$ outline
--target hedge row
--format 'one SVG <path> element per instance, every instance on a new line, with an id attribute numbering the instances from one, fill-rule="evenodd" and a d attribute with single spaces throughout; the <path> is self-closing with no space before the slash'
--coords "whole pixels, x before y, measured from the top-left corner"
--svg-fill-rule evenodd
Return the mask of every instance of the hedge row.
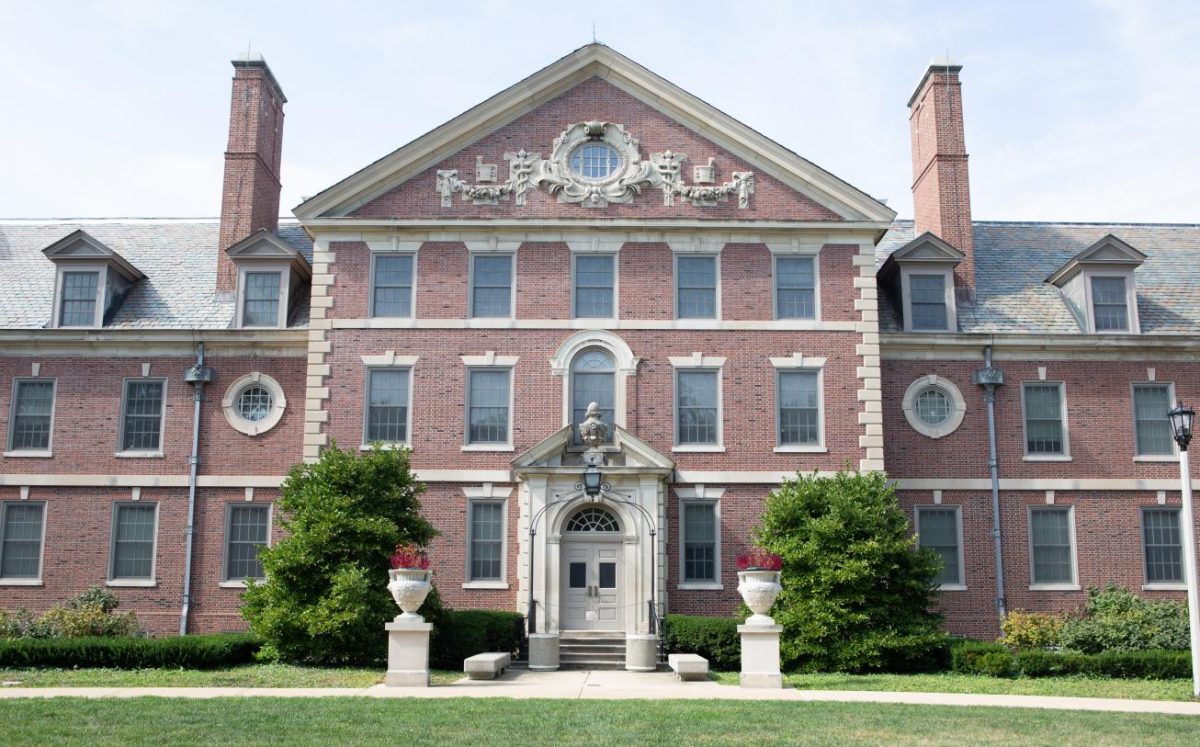
<path id="1" fill-rule="evenodd" d="M 1096 654 L 1064 653 L 1040 650 L 1013 652 L 999 643 L 968 642 L 955 646 L 952 652 L 952 667 L 954 672 L 1001 677 L 1047 677 L 1071 675 L 1081 675 L 1116 678 L 1164 679 L 1187 678 L 1191 676 L 1190 652 L 1184 651 L 1149 650 L 1145 651 L 1113 651 Z"/>
<path id="2" fill-rule="evenodd" d="M 431 654 L 431 665 L 436 668 L 458 670 L 462 668 L 464 659 L 479 653 L 490 652 L 517 652 L 524 635 L 524 616 L 515 612 L 483 610 L 457 610 L 447 609 L 440 615 L 436 624 Z"/>
<path id="3" fill-rule="evenodd" d="M 736 671 L 740 669 L 740 639 L 736 629 L 741 622 L 733 617 L 709 617 L 671 614 L 665 617 L 663 628 L 664 643 L 667 653 L 694 653 L 705 657 L 714 671 Z"/>
<path id="4" fill-rule="evenodd" d="M 260 643 L 253 635 L 246 633 L 232 633 L 160 638 L 98 638 L 0 639 L 0 667 L 19 668 L 60 667 L 89 668 L 101 667 L 126 669 L 145 668 L 170 668 L 211 669 L 253 662 Z"/>

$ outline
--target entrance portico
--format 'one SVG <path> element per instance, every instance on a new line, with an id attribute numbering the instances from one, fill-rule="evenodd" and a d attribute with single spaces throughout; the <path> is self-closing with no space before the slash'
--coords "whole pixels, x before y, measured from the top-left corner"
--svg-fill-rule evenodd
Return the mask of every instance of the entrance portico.
<path id="1" fill-rule="evenodd" d="M 647 633 L 650 629 L 650 597 L 657 599 L 655 614 L 660 620 L 665 608 L 666 542 L 666 484 L 674 468 L 672 461 L 621 427 L 613 425 L 611 442 L 590 450 L 573 444 L 574 425 L 564 427 L 513 461 L 513 470 L 519 482 L 519 607 L 528 616 L 531 590 L 536 610 L 536 632 L 607 631 L 624 634 Z M 590 463 L 601 472 L 604 485 L 591 496 L 584 488 L 582 475 Z"/>

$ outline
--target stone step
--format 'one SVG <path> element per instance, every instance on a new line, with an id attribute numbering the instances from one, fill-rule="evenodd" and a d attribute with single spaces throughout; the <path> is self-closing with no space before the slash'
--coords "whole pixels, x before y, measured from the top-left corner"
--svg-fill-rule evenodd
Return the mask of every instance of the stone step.
<path id="1" fill-rule="evenodd" d="M 560 643 L 560 651 L 623 651 L 627 648 L 624 642 L 618 643 L 592 643 L 571 642 L 567 643 Z"/>

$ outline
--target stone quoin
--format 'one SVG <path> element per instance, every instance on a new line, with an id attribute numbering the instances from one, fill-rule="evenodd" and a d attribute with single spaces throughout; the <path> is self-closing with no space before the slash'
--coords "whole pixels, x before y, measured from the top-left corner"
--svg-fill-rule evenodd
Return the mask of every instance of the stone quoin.
<path id="1" fill-rule="evenodd" d="M 43 610 L 95 584 L 110 586 L 153 634 L 243 629 L 238 600 L 246 578 L 262 575 L 256 548 L 278 538 L 274 502 L 287 469 L 329 447 L 410 446 L 425 513 L 441 533 L 428 550 L 440 596 L 452 607 L 536 611 L 536 643 L 549 669 L 559 666 L 558 633 L 646 637 L 665 613 L 728 615 L 738 607 L 736 556 L 747 551 L 767 494 L 796 471 L 885 470 L 921 540 L 944 558 L 939 602 L 951 632 L 985 638 L 998 634 L 998 609 L 1061 610 L 1081 605 L 1088 585 L 1120 584 L 1156 598 L 1183 598 L 1178 458 L 1164 415 L 1173 401 L 1200 401 L 1200 225 L 981 222 L 972 219 L 959 65 L 932 61 L 909 100 L 915 222 L 602 44 L 587 45 L 301 203 L 290 220 L 278 220 L 285 94 L 264 60 L 236 60 L 220 220 L 0 220 L 0 608 Z M 986 399 L 994 394 L 999 515 L 993 516 Z M 590 451 L 577 431 L 592 401 L 607 433 Z M 195 388 L 202 388 L 194 482 L 191 473 Z M 994 530 L 997 520 L 1005 586 L 998 589 Z M 194 541 L 188 554 L 189 490 L 194 487 Z M 587 468 L 601 471 L 594 494 L 583 482 Z"/>

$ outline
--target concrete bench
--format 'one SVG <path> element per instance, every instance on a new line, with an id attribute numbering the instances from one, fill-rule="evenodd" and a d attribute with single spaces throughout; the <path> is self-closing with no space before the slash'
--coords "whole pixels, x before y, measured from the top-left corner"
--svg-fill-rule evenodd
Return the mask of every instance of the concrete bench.
<path id="1" fill-rule="evenodd" d="M 511 655 L 507 653 L 482 653 L 464 659 L 464 671 L 471 680 L 489 680 L 504 672 L 511 663 Z"/>
<path id="2" fill-rule="evenodd" d="M 703 657 L 695 654 L 676 653 L 668 655 L 668 664 L 680 680 L 706 680 L 708 673 L 708 661 Z"/>

